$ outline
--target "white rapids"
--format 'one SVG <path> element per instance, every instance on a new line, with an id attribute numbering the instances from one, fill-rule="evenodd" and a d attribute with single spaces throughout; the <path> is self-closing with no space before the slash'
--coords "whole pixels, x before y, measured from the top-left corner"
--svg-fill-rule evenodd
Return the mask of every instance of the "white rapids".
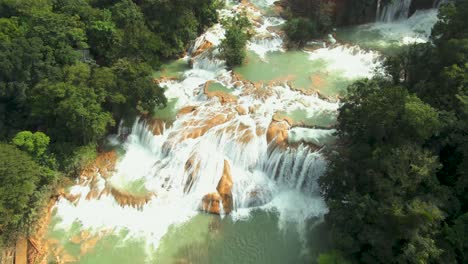
<path id="1" fill-rule="evenodd" d="M 120 143 L 125 152 L 117 164 L 115 173 L 106 181 L 98 176 L 97 188 L 102 189 L 108 184 L 123 190 L 131 183 L 142 181 L 145 189 L 156 194 L 149 202 L 140 209 L 120 206 L 110 195 L 88 200 L 84 198 L 91 191 L 90 187 L 77 184 L 70 189 L 70 194 L 82 194 L 75 204 L 61 197 L 56 205 L 56 217 L 61 220 L 54 227 L 69 230 L 75 222 L 79 222 L 83 228 L 95 232 L 103 230 L 129 230 L 128 236 L 144 238 L 149 249 L 156 249 L 170 227 L 184 223 L 200 213 L 200 202 L 205 195 L 215 191 L 222 175 L 225 161 L 230 164 L 233 184 L 234 211 L 228 216 L 235 220 L 249 218 L 254 210 L 268 211 L 278 215 L 280 227 L 293 223 L 304 234 L 306 220 L 314 218 L 321 219 L 328 210 L 318 188 L 317 179 L 325 173 L 327 162 L 321 150 L 323 146 L 333 141 L 335 130 L 299 127 L 292 128 L 288 131 L 290 143 L 297 143 L 299 147 L 273 148 L 267 141 L 267 131 L 275 113 L 304 109 L 310 117 L 329 112 L 336 114 L 341 103 L 322 99 L 317 95 L 306 95 L 290 89 L 287 85 L 268 87 L 269 92 L 261 95 L 249 91 L 243 82 L 240 86 L 223 61 L 217 58 L 217 47 L 224 35 L 224 29 L 219 23 L 208 30 L 195 41 L 191 51 L 195 51 L 206 41 L 213 43 L 213 49 L 194 58 L 186 57 L 187 61 L 192 60 L 192 68 L 184 72 L 179 80 L 168 80 L 161 83 L 166 89 L 165 95 L 170 99 L 177 99 L 176 110 L 192 105 L 196 110 L 178 117 L 171 125 L 167 125 L 161 135 L 154 135 L 147 123 L 142 120 L 135 121 L 128 136 Z M 339 72 L 343 77 L 351 80 L 372 77 L 380 64 L 380 56 L 378 52 L 362 50 L 358 46 L 336 45 L 305 53 L 312 60 L 323 60 L 331 72 Z M 248 48 L 263 58 L 270 52 L 285 52 L 282 38 L 268 28 L 283 24 L 282 18 L 263 17 L 262 22 L 255 25 L 257 34 L 249 43 Z M 236 99 L 236 103 L 222 103 L 217 97 L 209 98 L 205 95 L 203 87 L 209 81 L 216 81 L 226 87 Z M 403 40 L 406 31 L 408 23 L 413 29 L 419 26 L 410 19 L 395 23 L 376 23 L 371 26 Z M 235 4 L 220 12 L 222 16 L 231 16 L 243 4 Z M 427 17 L 428 23 L 434 23 L 434 10 L 414 14 Z M 261 16 L 261 12 L 249 6 L 247 10 L 255 17 Z M 269 7 L 275 1 L 263 0 L 257 4 Z M 249 113 L 241 114 L 235 110 L 236 106 L 242 106 Z M 315 149 L 300 143 L 312 144 L 320 147 Z M 426 40 L 427 31 L 421 41 Z M 399 30 L 404 23 L 405 30 Z"/>

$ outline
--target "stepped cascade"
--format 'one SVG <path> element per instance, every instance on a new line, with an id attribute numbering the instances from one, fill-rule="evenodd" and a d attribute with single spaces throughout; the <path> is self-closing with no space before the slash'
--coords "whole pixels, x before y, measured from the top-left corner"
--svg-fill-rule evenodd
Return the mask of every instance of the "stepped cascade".
<path id="1" fill-rule="evenodd" d="M 261 263 L 303 263 L 308 257 L 305 236 L 309 223 L 319 223 L 328 210 L 320 193 L 318 180 L 327 170 L 327 147 L 335 143 L 336 116 L 345 87 L 357 79 L 374 77 L 382 63 L 380 52 L 375 46 L 386 48 L 381 42 L 403 44 L 427 41 L 431 27 L 436 21 L 435 10 L 418 12 L 408 19 L 411 0 L 394 1 L 378 10 L 378 23 L 355 27 L 349 31 L 338 31 L 337 43 L 324 43 L 318 47 L 297 51 L 286 51 L 281 28 L 285 21 L 270 11 L 275 1 L 230 1 L 219 13 L 223 19 L 244 11 L 254 26 L 254 35 L 248 44 L 247 63 L 230 71 L 219 57 L 219 45 L 226 32 L 221 24 L 214 25 L 196 39 L 185 57 L 175 61 L 187 67 L 157 79 L 170 103 L 165 111 L 173 116 L 171 120 L 159 118 L 157 114 L 137 118 L 133 123 L 121 122 L 118 133 L 108 137 L 108 144 L 113 151 L 102 155 L 56 203 L 49 242 L 56 258 L 69 258 L 82 263 L 119 250 L 126 252 L 144 251 L 147 263 L 241 263 L 254 259 Z M 377 32 L 380 37 L 369 40 L 360 36 L 367 31 Z M 284 254 L 284 260 L 274 254 L 289 249 L 294 256 Z M 210 246 L 199 246 L 201 240 Z M 76 247 L 86 248 L 80 252 Z"/>

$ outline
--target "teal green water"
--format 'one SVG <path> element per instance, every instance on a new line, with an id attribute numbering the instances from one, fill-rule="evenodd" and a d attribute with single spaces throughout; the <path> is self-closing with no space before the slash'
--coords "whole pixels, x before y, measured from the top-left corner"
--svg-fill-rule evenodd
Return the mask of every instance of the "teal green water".
<path id="1" fill-rule="evenodd" d="M 139 196 L 142 195 L 147 195 L 149 192 L 145 186 L 146 180 L 144 179 L 139 179 L 134 181 L 133 181 L 126 184 L 127 185 L 122 186 L 121 190 L 125 191 L 133 195 Z"/>
<path id="2" fill-rule="evenodd" d="M 381 52 L 385 54 L 394 54 L 401 49 L 400 39 L 385 39 L 381 31 L 376 29 L 372 29 L 370 25 L 365 25 L 363 26 L 342 28 L 337 31 L 337 39 L 341 41 L 357 44 L 362 48 L 372 50 L 376 50 Z"/>
<path id="3" fill-rule="evenodd" d="M 279 229 L 278 220 L 275 214 L 257 211 L 249 219 L 234 221 L 228 217 L 222 219 L 218 216 L 203 214 L 198 215 L 184 224 L 177 226 L 173 226 L 161 241 L 156 251 L 142 239 L 128 236 L 128 231 L 121 231 L 102 236 L 93 249 L 84 255 L 80 255 L 80 245 L 70 242 L 71 237 L 79 235 L 82 226 L 76 222 L 69 231 L 53 228 L 60 220 L 54 217 L 49 237 L 58 240 L 68 254 L 78 259 L 77 263 L 87 264 L 96 263 L 108 264 L 145 263 L 172 264 L 184 263 L 201 264 L 214 264 L 218 263 L 233 264 L 241 263 L 246 264 L 259 264 L 310 263 L 316 256 L 305 250 L 303 241 L 301 241 L 295 224 L 286 225 L 283 229 Z"/>
<path id="4" fill-rule="evenodd" d="M 208 86 L 208 90 L 209 92 L 213 92 L 217 91 L 225 93 L 232 93 L 232 90 L 226 87 L 220 83 L 216 82 L 215 82 Z"/>
<path id="5" fill-rule="evenodd" d="M 165 121 L 173 121 L 176 119 L 177 113 L 176 105 L 178 100 L 175 98 L 173 98 L 168 100 L 167 105 L 163 108 L 158 108 L 154 110 L 153 114 L 153 118 Z"/>
<path id="6" fill-rule="evenodd" d="M 343 77 L 339 72 L 332 72 L 326 69 L 327 63 L 323 60 L 310 60 L 308 53 L 301 51 L 290 51 L 286 52 L 272 52 L 267 54 L 265 59 L 260 58 L 257 54 L 249 51 L 245 64 L 233 70 L 246 79 L 255 82 L 262 82 L 266 83 L 273 82 L 283 83 L 289 80 L 294 89 L 302 89 L 308 91 L 318 91 L 325 96 L 334 96 L 342 94 L 346 88 L 352 81 Z"/>
<path id="7" fill-rule="evenodd" d="M 182 74 L 186 70 L 190 69 L 188 62 L 183 59 L 179 59 L 177 60 L 171 61 L 162 65 L 160 70 L 154 73 L 153 77 L 155 78 L 159 78 L 163 77 L 168 78 L 179 78 Z"/>
<path id="8" fill-rule="evenodd" d="M 305 109 L 298 109 L 288 112 L 280 112 L 279 115 L 286 116 L 290 118 L 296 123 L 300 123 L 308 127 L 330 127 L 336 124 L 336 113 L 326 111 L 313 113 L 312 114 Z"/>

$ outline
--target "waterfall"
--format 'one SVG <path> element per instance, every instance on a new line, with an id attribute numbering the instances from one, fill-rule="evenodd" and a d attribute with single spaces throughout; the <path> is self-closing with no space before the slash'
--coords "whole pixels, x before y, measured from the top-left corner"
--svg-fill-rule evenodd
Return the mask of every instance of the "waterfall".
<path id="1" fill-rule="evenodd" d="M 175 228 L 195 218 L 202 210 L 217 213 L 205 209 L 205 201 L 208 208 L 219 204 L 219 213 L 235 221 L 242 218 L 255 217 L 259 211 L 274 214 L 279 228 L 297 226 L 299 234 L 306 234 L 306 221 L 315 218 L 321 218 L 328 210 L 319 190 L 318 180 L 325 172 L 328 163 L 322 152 L 317 150 L 330 142 L 335 131 L 331 129 L 312 129 L 293 126 L 277 132 L 287 133 L 290 146 L 274 147 L 267 140 L 270 127 L 275 118 L 285 114 L 298 119 L 296 125 L 309 120 L 320 121 L 326 117 L 335 118 L 340 102 L 333 100 L 325 100 L 316 94 L 304 94 L 279 81 L 261 84 L 267 89 L 259 88 L 245 76 L 227 69 L 223 60 L 219 59 L 217 47 L 225 32 L 221 24 L 216 24 L 197 39 L 190 51 L 197 51 L 209 41 L 210 49 L 196 56 L 191 52 L 185 59 L 192 67 L 182 72 L 178 80 L 164 80 L 160 84 L 169 100 L 176 100 L 173 111 L 177 112 L 177 118 L 167 126 L 148 117 L 138 120 L 133 125 L 121 123 L 117 136 L 109 137 L 120 153 L 110 177 L 106 178 L 100 176 L 75 184 L 69 193 L 78 197 L 74 203 L 61 197 L 57 204 L 57 229 L 71 230 L 75 223 L 80 223 L 80 230 L 90 230 L 94 233 L 103 231 L 114 233 L 125 230 L 128 238 L 143 238 L 150 248 L 157 249 L 161 240 L 171 228 Z M 325 83 L 343 82 L 365 77 L 372 77 L 376 68 L 380 65 L 380 53 L 353 46 L 336 45 L 332 48 L 325 48 L 312 51 L 291 53 L 291 60 L 303 60 L 316 63 L 312 69 L 300 69 L 307 72 L 306 79 L 316 79 Z M 248 49 L 267 59 L 263 62 L 276 72 L 278 77 L 290 77 L 294 74 L 283 70 L 288 67 L 274 61 L 273 57 L 284 51 L 282 36 L 271 27 L 280 26 L 285 20 L 266 17 L 255 29 L 256 34 L 249 43 Z M 150 195 L 150 199 L 137 208 L 120 206 L 105 190 L 109 186 L 124 193 Z M 209 97 L 203 89 L 208 81 L 224 84 L 235 101 L 223 103 L 218 97 Z M 216 199 L 222 195 L 219 186 L 225 175 L 231 175 L 230 199 Z M 97 193 L 97 199 L 86 199 L 91 192 Z M 257 0 L 265 5 L 271 5 L 273 0 Z M 245 111 L 239 111 L 236 107 L 242 107 Z M 96 181 L 91 187 L 88 181 Z M 318 146 L 310 147 L 301 143 Z"/>
<path id="2" fill-rule="evenodd" d="M 378 23 L 379 22 L 386 22 L 386 23 L 395 21 L 408 18 L 410 10 L 410 8 L 412 0 L 392 0 L 390 3 L 385 6 L 384 6 L 382 11 L 377 18 Z"/>
<path id="3" fill-rule="evenodd" d="M 381 4 L 381 0 L 378 0 L 377 3 L 376 18 L 377 19 L 379 19 L 380 15 Z"/>
<path id="4" fill-rule="evenodd" d="M 317 179 L 325 173 L 326 165 L 326 161 L 320 153 L 311 151 L 309 147 L 301 146 L 297 149 L 292 149 L 282 150 L 281 148 L 277 148 L 270 152 L 267 159 L 265 159 L 262 168 L 269 177 L 282 184 L 294 189 L 301 190 L 317 194 L 318 190 Z"/>

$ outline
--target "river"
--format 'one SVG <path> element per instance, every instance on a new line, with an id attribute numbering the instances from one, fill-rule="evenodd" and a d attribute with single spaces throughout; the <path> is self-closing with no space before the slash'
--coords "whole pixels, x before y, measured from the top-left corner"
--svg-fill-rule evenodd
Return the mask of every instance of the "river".
<path id="1" fill-rule="evenodd" d="M 114 156 L 103 159 L 110 168 L 108 174 L 91 167 L 55 204 L 47 238 L 48 260 L 63 263 L 200 263 L 239 263 L 246 264 L 313 263 L 327 238 L 316 227 L 327 212 L 326 204 L 320 195 L 317 179 L 326 171 L 327 163 L 324 152 L 328 145 L 334 143 L 334 128 L 340 98 L 349 84 L 360 78 L 369 78 L 379 73 L 383 52 L 396 49 L 405 44 L 428 41 L 431 27 L 437 20 L 437 10 L 418 11 L 408 19 L 401 13 L 408 12 L 409 1 L 404 0 L 397 6 L 386 7 L 376 23 L 337 29 L 336 34 L 337 43 L 319 41 L 312 43 L 304 50 L 286 51 L 280 28 L 285 21 L 275 15 L 272 0 L 255 0 L 239 3 L 229 2 L 220 13 L 220 17 L 229 17 L 245 9 L 256 30 L 248 46 L 248 56 L 244 65 L 229 71 L 217 56 L 217 46 L 225 33 L 221 25 L 215 25 L 197 39 L 186 57 L 167 64 L 155 76 L 165 88 L 169 103 L 165 109 L 156 110 L 151 117 L 139 118 L 134 123 L 122 122 L 118 134 L 109 136 L 108 147 L 114 150 Z"/>

